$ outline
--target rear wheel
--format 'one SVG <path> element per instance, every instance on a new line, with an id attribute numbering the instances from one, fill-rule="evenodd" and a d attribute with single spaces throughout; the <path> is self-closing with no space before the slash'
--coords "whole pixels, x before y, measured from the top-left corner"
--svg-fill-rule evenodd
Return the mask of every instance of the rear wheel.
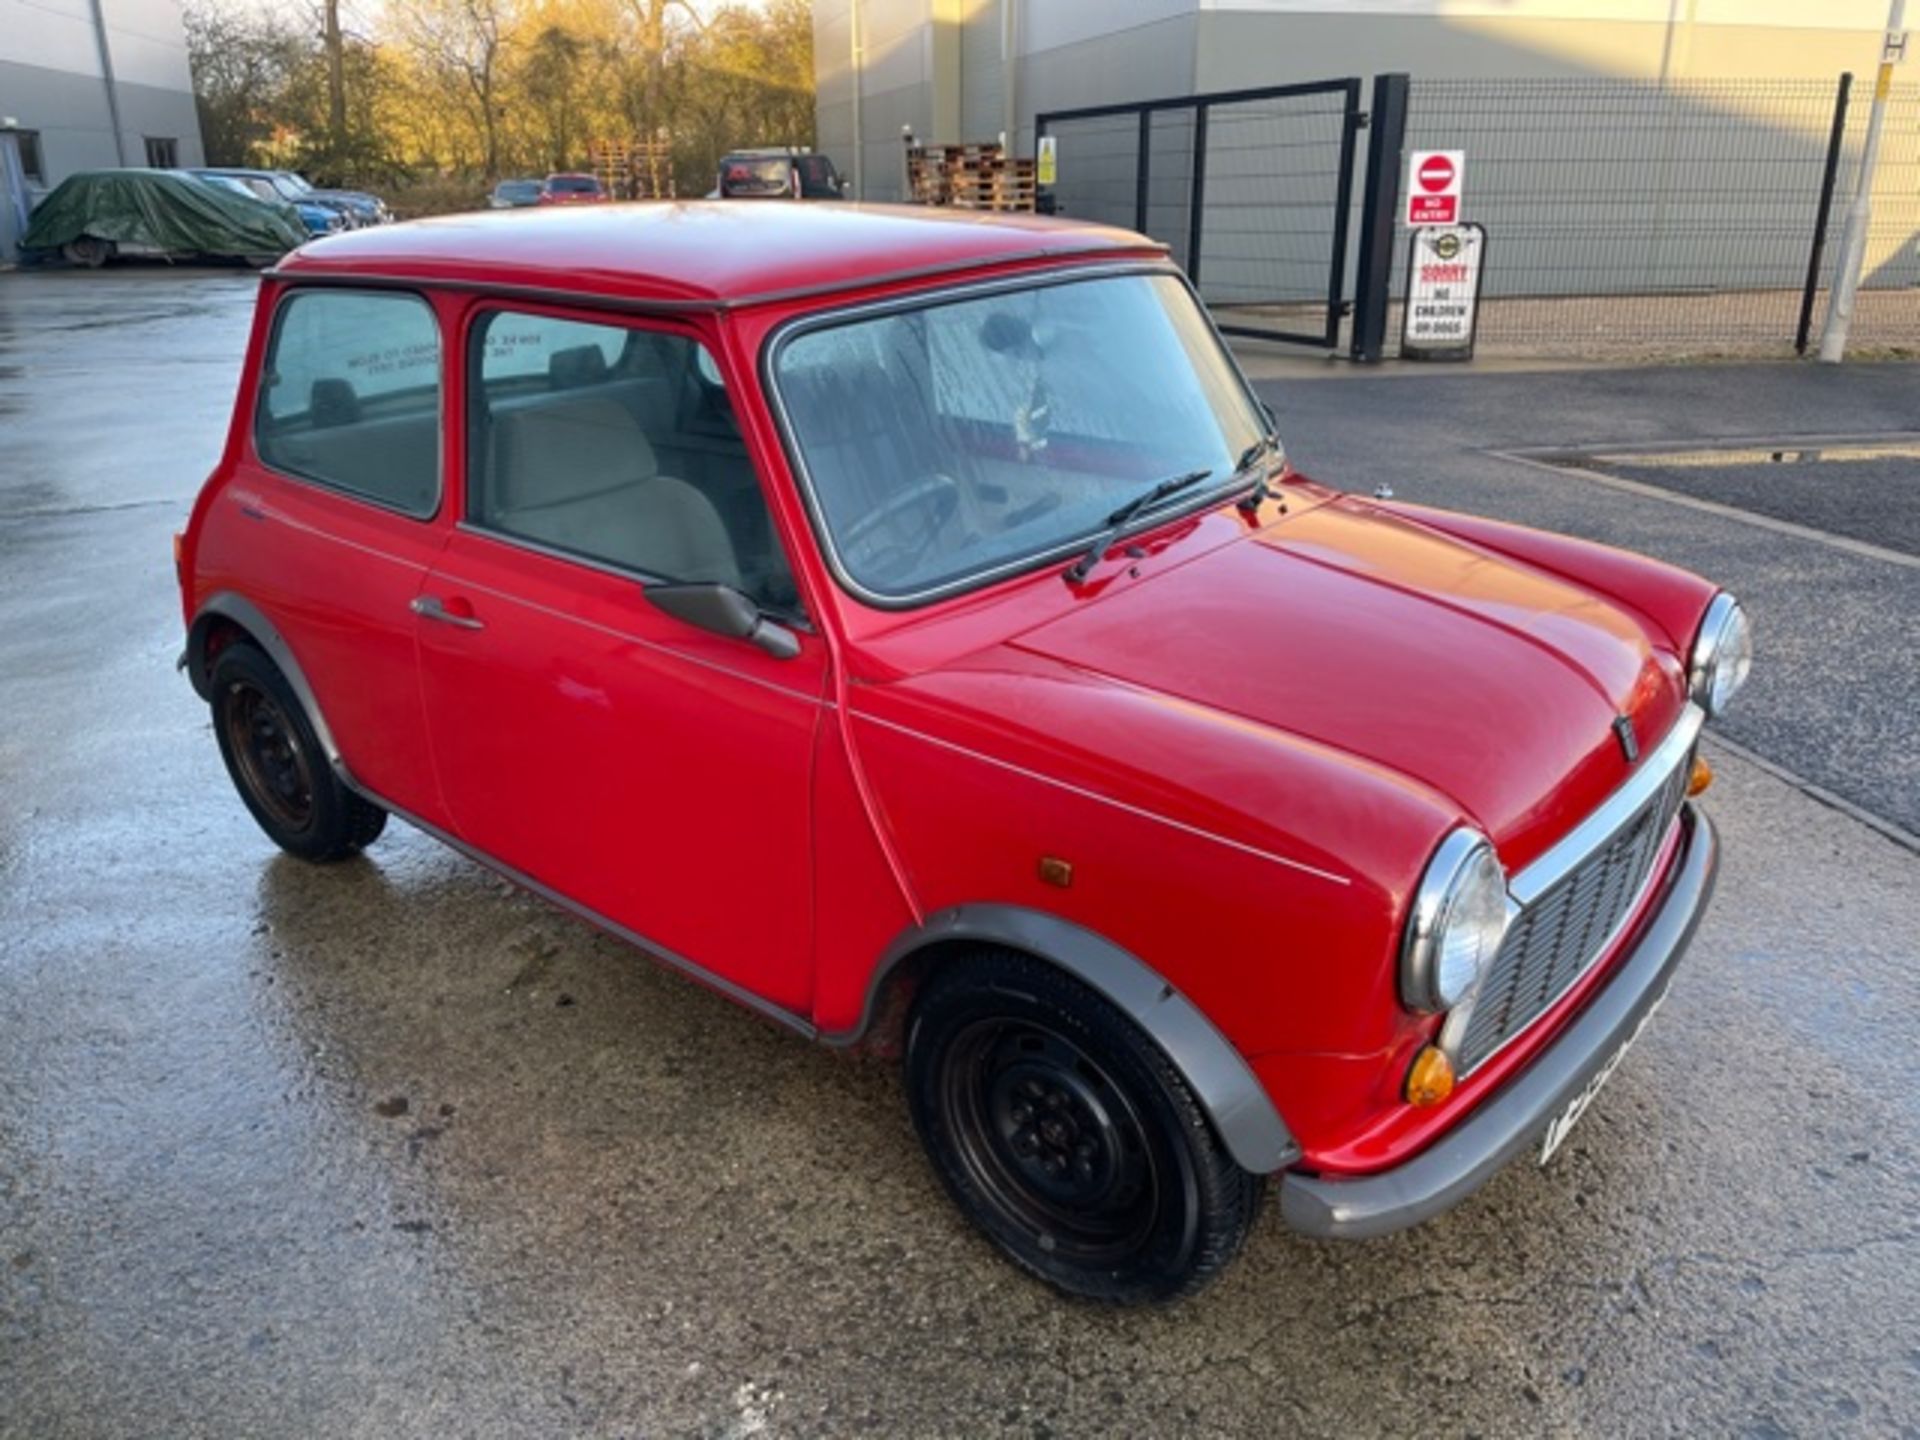
<path id="1" fill-rule="evenodd" d="M 1163 1302 L 1191 1294 L 1212 1279 L 1237 1253 L 1258 1212 L 1264 1182 L 1240 1168 L 1225 1151 L 1180 1073 L 1154 1042 L 1110 1003 L 1074 978 L 1024 955 L 996 950 L 943 968 L 917 998 L 909 1026 L 905 1067 L 914 1120 L 935 1167 L 961 1209 L 1017 1265 L 1071 1295 L 1114 1303 Z"/>
<path id="2" fill-rule="evenodd" d="M 304 708 L 281 672 L 264 653 L 251 643 L 235 642 L 221 651 L 214 664 L 210 686 L 213 724 L 223 760 L 244 803 L 267 835 L 281 848 L 304 859 L 323 862 L 348 858 L 372 842 L 383 830 L 387 813 L 347 788 L 334 773 Z"/>
<path id="3" fill-rule="evenodd" d="M 99 268 L 110 257 L 113 248 L 110 242 L 91 235 L 83 235 L 61 247 L 64 257 L 72 264 L 89 268 Z"/>

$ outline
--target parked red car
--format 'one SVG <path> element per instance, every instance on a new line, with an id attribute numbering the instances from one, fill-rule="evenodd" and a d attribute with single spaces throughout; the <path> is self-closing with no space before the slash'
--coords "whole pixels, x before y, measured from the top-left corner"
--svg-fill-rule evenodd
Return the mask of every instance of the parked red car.
<path id="1" fill-rule="evenodd" d="M 611 198 L 602 183 L 593 174 L 575 173 L 558 173 L 549 175 L 542 183 L 535 201 L 536 205 L 575 205 L 608 203 Z"/>
<path id="2" fill-rule="evenodd" d="M 1739 605 L 1704 580 L 1636 555 L 1473 517 L 1342 493 L 1292 471 L 1257 400 L 1180 272 L 1142 236 L 1082 223 L 885 208 L 690 204 L 585 212 L 543 227 L 479 215 L 359 231 L 302 247 L 264 281 L 228 445 L 178 545 L 190 675 L 245 805 L 283 849 L 324 862 L 370 845 L 392 813 L 808 1037 L 902 1051 L 912 1118 L 956 1203 L 1019 1265 L 1070 1293 L 1155 1301 L 1190 1292 L 1234 1256 L 1270 1186 L 1288 1223 L 1315 1236 L 1374 1236 L 1443 1211 L 1525 1149 L 1553 1150 L 1660 999 L 1709 898 L 1714 831 L 1686 799 L 1709 779 L 1695 739 L 1747 676 L 1750 643 Z"/>

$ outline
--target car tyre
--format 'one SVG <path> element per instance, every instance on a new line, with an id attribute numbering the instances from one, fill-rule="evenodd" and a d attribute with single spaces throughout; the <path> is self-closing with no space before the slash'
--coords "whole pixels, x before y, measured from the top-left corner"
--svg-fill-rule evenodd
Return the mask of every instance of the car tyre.
<path id="1" fill-rule="evenodd" d="M 910 1013 L 904 1060 L 912 1118 L 940 1178 L 961 1210 L 1019 1267 L 1069 1295 L 1112 1304 L 1164 1303 L 1193 1294 L 1213 1279 L 1239 1251 L 1257 1216 L 1265 1189 L 1263 1179 L 1240 1168 L 1227 1153 L 1178 1068 L 1138 1026 L 1091 988 L 1056 968 L 1016 952 L 995 950 L 943 966 L 923 987 Z"/>
<path id="2" fill-rule="evenodd" d="M 312 862 L 334 862 L 357 854 L 381 834 L 388 813 L 346 787 L 337 777 L 307 713 L 286 678 L 265 653 L 251 643 L 234 642 L 218 652 L 210 677 L 212 722 L 223 760 L 244 803 L 264 832 L 284 851 Z"/>
<path id="3" fill-rule="evenodd" d="M 113 252 L 112 243 L 91 235 L 82 235 L 62 246 L 62 253 L 70 264 L 87 268 L 100 268 Z"/>

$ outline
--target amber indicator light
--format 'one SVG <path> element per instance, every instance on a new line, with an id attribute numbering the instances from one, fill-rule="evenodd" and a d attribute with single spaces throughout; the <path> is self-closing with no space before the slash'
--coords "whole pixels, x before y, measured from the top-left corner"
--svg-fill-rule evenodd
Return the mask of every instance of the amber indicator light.
<path id="1" fill-rule="evenodd" d="M 1454 1089 L 1455 1077 L 1451 1062 L 1439 1048 L 1428 1044 L 1419 1051 L 1408 1073 L 1405 1086 L 1405 1097 L 1408 1103 L 1417 1107 L 1429 1107 L 1445 1101 Z"/>
<path id="2" fill-rule="evenodd" d="M 1041 857 L 1038 866 L 1038 875 L 1042 882 L 1060 888 L 1067 888 L 1072 884 L 1073 866 L 1068 861 L 1055 857 Z"/>
<path id="3" fill-rule="evenodd" d="M 1687 788 L 1688 797 L 1698 796 L 1710 787 L 1714 779 L 1714 772 L 1704 758 L 1696 757 L 1693 762 Z"/>

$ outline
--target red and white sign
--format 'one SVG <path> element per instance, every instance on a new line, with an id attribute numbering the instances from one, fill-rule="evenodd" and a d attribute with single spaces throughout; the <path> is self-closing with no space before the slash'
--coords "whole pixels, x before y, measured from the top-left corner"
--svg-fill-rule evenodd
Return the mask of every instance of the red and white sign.
<path id="1" fill-rule="evenodd" d="M 1465 151 L 1411 151 L 1408 174 L 1406 224 L 1411 227 L 1458 224 L 1460 220 Z"/>

